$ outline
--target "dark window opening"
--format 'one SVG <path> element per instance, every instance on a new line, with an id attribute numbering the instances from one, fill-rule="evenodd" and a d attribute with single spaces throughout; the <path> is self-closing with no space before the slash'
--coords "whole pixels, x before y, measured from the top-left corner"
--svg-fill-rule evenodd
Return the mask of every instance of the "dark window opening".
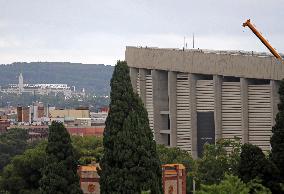
<path id="1" fill-rule="evenodd" d="M 168 141 L 167 143 L 169 147 L 170 145 L 170 134 L 168 134 L 168 139 L 167 137 Z"/>

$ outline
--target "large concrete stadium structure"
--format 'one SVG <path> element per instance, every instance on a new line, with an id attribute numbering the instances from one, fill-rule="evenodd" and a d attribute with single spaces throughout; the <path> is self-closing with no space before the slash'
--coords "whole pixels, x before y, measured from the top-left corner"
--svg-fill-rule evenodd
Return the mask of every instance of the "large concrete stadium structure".
<path id="1" fill-rule="evenodd" d="M 178 147 L 192 153 L 193 157 L 200 155 L 205 142 L 213 143 L 220 138 L 230 138 L 239 137 L 243 143 L 251 143 L 258 146 L 264 151 L 270 151 L 270 138 L 272 134 L 272 128 L 277 111 L 277 105 L 279 100 L 278 91 L 278 81 L 284 78 L 284 66 L 280 61 L 269 55 L 249 52 L 233 51 L 224 51 L 192 50 L 148 48 L 126 47 L 125 58 L 130 68 L 130 76 L 134 90 L 139 94 L 148 112 L 150 126 L 153 130 L 156 141 L 161 144 Z"/>

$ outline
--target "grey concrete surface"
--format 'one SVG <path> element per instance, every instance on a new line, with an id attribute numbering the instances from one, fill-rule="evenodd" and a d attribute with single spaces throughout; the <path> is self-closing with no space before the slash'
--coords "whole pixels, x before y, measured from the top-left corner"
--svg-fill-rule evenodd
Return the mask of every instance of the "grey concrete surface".
<path id="1" fill-rule="evenodd" d="M 162 70 L 184 72 L 200 74 L 207 74 L 251 78 L 281 80 L 284 76 L 284 65 L 278 60 L 273 57 L 268 57 L 252 56 L 242 55 L 207 53 L 200 50 L 186 50 L 168 49 L 148 48 L 126 47 L 125 59 L 130 67 L 144 68 L 149 69 L 158 69 Z"/>

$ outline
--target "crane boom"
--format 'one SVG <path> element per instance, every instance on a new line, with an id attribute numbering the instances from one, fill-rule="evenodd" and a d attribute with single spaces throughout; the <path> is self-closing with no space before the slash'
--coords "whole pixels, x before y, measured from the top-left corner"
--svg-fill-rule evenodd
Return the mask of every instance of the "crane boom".
<path id="1" fill-rule="evenodd" d="M 243 27 L 244 27 L 248 26 L 251 30 L 260 40 L 269 50 L 276 58 L 282 60 L 282 57 L 280 55 L 270 44 L 261 34 L 253 25 L 250 21 L 250 19 L 248 19 L 244 24 L 243 22 Z"/>

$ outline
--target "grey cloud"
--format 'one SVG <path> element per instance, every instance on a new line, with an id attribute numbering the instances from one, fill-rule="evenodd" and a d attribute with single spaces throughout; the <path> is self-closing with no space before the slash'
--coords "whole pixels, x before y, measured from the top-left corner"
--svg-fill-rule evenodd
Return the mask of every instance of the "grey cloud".
<path id="1" fill-rule="evenodd" d="M 253 22 L 279 51 L 284 52 L 284 43 L 282 39 L 284 28 L 281 24 L 281 19 L 284 15 L 284 0 L 240 0 L 236 1 L 230 0 L 156 0 L 108 0 L 104 1 L 94 0 L 0 0 L 0 63 L 9 55 L 9 61 L 18 59 L 12 59 L 16 52 L 26 60 L 26 52 L 29 52 L 28 56 L 34 55 L 33 59 L 51 57 L 56 53 L 55 58 L 65 60 L 69 52 L 72 60 L 77 56 L 86 56 L 85 60 L 89 59 L 96 63 L 90 53 L 101 55 L 107 61 L 113 61 L 123 57 L 124 47 L 128 44 L 141 44 L 171 47 L 181 46 L 184 35 L 189 39 L 194 31 L 197 39 L 202 40 L 202 47 L 209 48 L 253 50 L 264 51 L 265 49 L 248 29 L 244 29 L 241 25 L 247 18 L 251 18 Z M 60 58 L 60 52 L 64 53 L 64 57 Z"/>

